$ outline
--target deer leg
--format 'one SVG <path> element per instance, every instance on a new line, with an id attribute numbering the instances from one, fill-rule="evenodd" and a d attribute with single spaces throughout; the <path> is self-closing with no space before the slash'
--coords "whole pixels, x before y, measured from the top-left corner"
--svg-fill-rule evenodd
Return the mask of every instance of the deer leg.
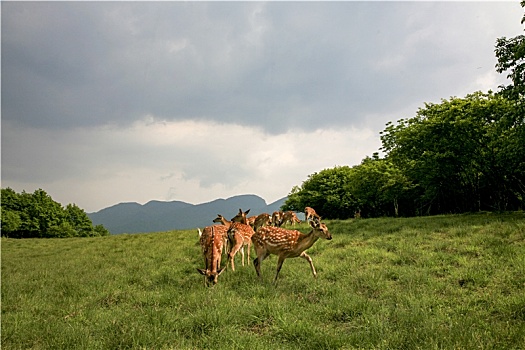
<path id="1" fill-rule="evenodd" d="M 283 263 L 285 259 L 284 257 L 279 256 L 279 257 L 277 265 L 276 274 L 274 280 L 274 285 L 277 281 L 277 279 L 280 271 L 282 267 Z"/>
<path id="2" fill-rule="evenodd" d="M 263 252 L 256 252 L 258 257 L 254 259 L 253 263 L 258 277 L 262 280 L 262 276 L 260 272 L 260 266 L 263 260 L 270 255 L 268 252 L 267 252 L 261 251 Z"/>
<path id="3" fill-rule="evenodd" d="M 231 266 L 233 272 L 234 270 L 235 272 L 234 261 L 234 253 L 233 255 L 230 251 L 229 256 L 229 262 Z"/>
<path id="4" fill-rule="evenodd" d="M 249 241 L 247 245 L 247 264 L 250 265 L 250 255 L 251 245 L 251 241 Z"/>
<path id="5" fill-rule="evenodd" d="M 260 269 L 260 262 L 258 257 L 256 258 L 255 258 L 253 262 L 255 270 L 256 270 L 256 273 L 259 278 L 261 278 Z"/>
<path id="6" fill-rule="evenodd" d="M 309 262 L 314 278 L 318 277 L 317 276 L 317 274 L 311 258 L 306 252 L 302 252 L 300 255 L 301 258 L 303 258 Z"/>
<path id="7" fill-rule="evenodd" d="M 232 271 L 235 271 L 234 264 L 234 258 L 237 252 L 241 249 L 242 249 L 242 240 L 236 239 L 236 241 L 234 241 L 231 250 L 229 254 L 229 259 L 232 266 Z M 244 262 L 244 253 L 245 252 L 241 251 L 242 256 Z"/>
<path id="8" fill-rule="evenodd" d="M 241 245 L 240 252 L 241 252 L 242 262 L 242 266 L 246 266 L 245 265 L 244 259 L 245 261 L 244 247 L 245 246 Z"/>
<path id="9" fill-rule="evenodd" d="M 223 244 L 223 248 L 221 253 L 223 252 L 227 255 L 229 251 L 228 248 L 229 250 L 229 240 L 227 236 L 224 240 Z"/>

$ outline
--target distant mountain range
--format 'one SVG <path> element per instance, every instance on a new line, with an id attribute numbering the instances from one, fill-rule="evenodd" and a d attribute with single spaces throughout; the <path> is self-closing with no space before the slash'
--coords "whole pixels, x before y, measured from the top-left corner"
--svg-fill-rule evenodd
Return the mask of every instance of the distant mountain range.
<path id="1" fill-rule="evenodd" d="M 241 195 L 225 199 L 218 199 L 211 202 L 196 205 L 178 201 L 165 202 L 161 201 L 151 201 L 143 205 L 136 203 L 122 203 L 106 208 L 94 213 L 87 214 L 95 226 L 101 224 L 113 234 L 128 233 L 154 232 L 202 227 L 213 225 L 212 220 L 220 214 L 229 219 L 235 216 L 240 208 L 244 210 L 250 209 L 249 216 L 278 211 L 288 197 L 285 197 L 269 205 L 261 197 L 254 195 Z"/>

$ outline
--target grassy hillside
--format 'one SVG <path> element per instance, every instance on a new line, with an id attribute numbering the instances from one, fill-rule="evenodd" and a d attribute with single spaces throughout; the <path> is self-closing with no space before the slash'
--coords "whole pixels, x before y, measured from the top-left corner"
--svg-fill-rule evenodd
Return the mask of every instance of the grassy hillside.
<path id="1" fill-rule="evenodd" d="M 525 349 L 525 213 L 514 213 L 348 221 L 327 221 L 334 239 L 330 241 L 319 241 L 308 251 L 318 271 L 318 279 L 314 281 L 307 262 L 301 259 L 285 260 L 277 287 L 272 284 L 276 261 L 275 255 L 262 264 L 263 282 L 257 280 L 253 266 L 242 267 L 238 258 L 236 272 L 227 271 L 220 276 L 218 286 L 207 288 L 195 268 L 204 266 L 195 230 L 95 238 L 2 240 L 2 349 L 13 349 L 299 349 Z M 300 229 L 305 232 L 309 229 L 303 224 Z"/>

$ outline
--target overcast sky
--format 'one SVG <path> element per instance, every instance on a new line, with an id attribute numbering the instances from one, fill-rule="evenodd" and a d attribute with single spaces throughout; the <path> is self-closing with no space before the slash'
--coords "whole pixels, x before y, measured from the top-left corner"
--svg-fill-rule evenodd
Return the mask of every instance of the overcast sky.
<path id="1" fill-rule="evenodd" d="M 413 116 L 424 103 L 478 91 L 494 90 L 507 79 L 495 72 L 494 46 L 497 37 L 523 35 L 522 10 L 518 0 L 510 2 L 90 2 L 1 2 L 2 188 L 31 192 L 40 187 L 61 204 L 75 203 L 90 213 L 118 203 L 179 200 L 196 204 L 240 194 L 257 194 L 270 203 L 287 195 L 293 186 L 301 184 L 309 175 L 334 166 L 355 165 L 381 148 L 379 134 L 387 122 Z"/>

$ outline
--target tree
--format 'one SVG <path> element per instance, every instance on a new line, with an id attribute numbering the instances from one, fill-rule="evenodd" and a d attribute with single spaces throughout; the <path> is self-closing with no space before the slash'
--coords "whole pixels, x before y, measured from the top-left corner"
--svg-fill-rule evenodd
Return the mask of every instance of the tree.
<path id="1" fill-rule="evenodd" d="M 337 166 L 331 169 L 326 169 L 308 176 L 307 180 L 303 182 L 301 187 L 294 186 L 281 210 L 288 210 L 303 211 L 306 206 L 313 207 L 321 217 L 329 219 L 346 219 L 353 216 L 358 207 L 358 202 L 351 192 L 347 191 L 347 186 L 351 180 L 352 168 L 345 166 Z"/>
<path id="2" fill-rule="evenodd" d="M 105 236 L 110 234 L 101 224 L 94 228 L 91 221 L 85 212 L 80 208 L 74 204 L 70 204 L 64 209 L 61 204 L 56 202 L 44 191 L 41 188 L 30 194 L 23 191 L 20 195 L 11 189 L 1 189 L 2 205 L 1 221 L 2 235 L 15 238 L 41 238 L 60 237 Z"/>
<path id="3" fill-rule="evenodd" d="M 508 39 L 506 37 L 498 38 L 496 42 L 495 54 L 498 60 L 496 67 L 497 73 L 502 73 L 510 71 L 507 76 L 512 82 L 512 84 L 505 86 L 501 86 L 501 93 L 505 96 L 513 100 L 520 101 L 522 104 L 525 97 L 525 35 L 519 35 L 515 37 Z M 525 8 L 525 0 L 521 0 L 521 6 Z M 525 13 L 520 23 L 525 23 Z"/>
<path id="4" fill-rule="evenodd" d="M 68 204 L 65 209 L 65 215 L 66 219 L 69 223 L 74 231 L 76 232 L 75 236 L 90 236 L 93 230 L 93 226 L 91 221 L 83 209 L 79 208 L 76 204 Z"/>
<path id="5" fill-rule="evenodd" d="M 93 236 L 109 236 L 110 234 L 110 233 L 103 225 L 99 224 L 95 226 L 93 232 Z"/>
<path id="6" fill-rule="evenodd" d="M 400 203 L 405 201 L 413 187 L 411 181 L 388 159 L 380 159 L 375 153 L 373 158 L 367 157 L 362 161 L 360 165 L 354 167 L 353 177 L 347 188 L 359 202 L 359 207 L 362 217 L 400 216 Z M 402 206 L 401 214 L 406 215 L 412 213 L 407 205 Z"/>
<path id="7" fill-rule="evenodd" d="M 454 97 L 439 104 L 426 104 L 424 108 L 418 111 L 416 117 L 406 120 L 400 120 L 397 125 L 389 123 L 381 135 L 384 150 L 391 161 L 402 170 L 406 176 L 418 186 L 419 193 L 415 194 L 418 205 L 417 213 L 428 214 L 471 211 L 476 210 L 498 210 L 517 209 L 523 205 L 523 180 L 525 176 L 525 162 L 524 121 L 512 102 L 501 95 L 477 92 L 462 99 Z"/>
<path id="8" fill-rule="evenodd" d="M 400 203 L 406 199 L 413 186 L 406 176 L 390 161 L 386 159 L 381 159 L 375 154 L 373 158 L 367 157 L 360 164 L 353 167 L 343 166 L 336 167 L 312 174 L 300 187 L 294 186 L 282 210 L 290 210 L 303 211 L 306 206 L 313 207 L 320 216 L 329 219 L 344 219 L 353 218 L 356 212 L 360 212 L 363 217 L 374 217 L 390 215 L 399 215 Z M 409 206 L 403 206 L 402 214 L 409 214 Z"/>
<path id="9" fill-rule="evenodd" d="M 19 196 L 16 192 L 9 188 L 5 189 L 2 189 L 1 195 L 2 199 L 1 216 L 1 227 L 3 235 L 8 235 L 12 236 L 16 231 L 18 231 L 22 223 L 22 221 L 19 212 L 20 207 L 19 206 Z"/>
<path id="10" fill-rule="evenodd" d="M 18 231 L 21 225 L 22 221 L 18 212 L 14 211 L 10 209 L 6 209 L 2 208 L 1 217 L 1 225 L 2 235 L 11 236 Z"/>

